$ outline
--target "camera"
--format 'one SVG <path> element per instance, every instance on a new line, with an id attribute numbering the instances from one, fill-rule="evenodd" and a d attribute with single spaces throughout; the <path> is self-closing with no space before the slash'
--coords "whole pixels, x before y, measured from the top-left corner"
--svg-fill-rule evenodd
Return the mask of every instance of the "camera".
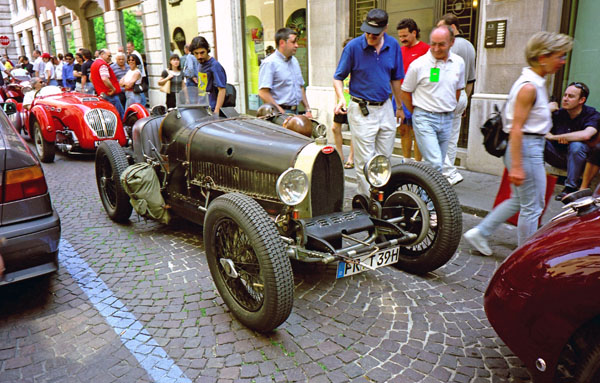
<path id="1" fill-rule="evenodd" d="M 369 114 L 369 110 L 368 110 L 366 102 L 360 102 L 359 105 L 361 112 L 363 115 L 364 116 L 368 116 Z"/>

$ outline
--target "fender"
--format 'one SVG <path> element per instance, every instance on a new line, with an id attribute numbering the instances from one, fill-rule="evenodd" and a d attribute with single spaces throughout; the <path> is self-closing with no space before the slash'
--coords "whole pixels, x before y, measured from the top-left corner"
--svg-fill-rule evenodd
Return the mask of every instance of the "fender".
<path id="1" fill-rule="evenodd" d="M 40 125 L 42 134 L 45 140 L 49 142 L 55 142 L 56 138 L 56 132 L 50 115 L 40 105 L 36 105 L 31 109 L 28 121 L 28 129 L 31 136 L 34 119 L 38 121 L 39 125 Z"/>
<path id="2" fill-rule="evenodd" d="M 26 116 L 23 112 L 23 109 L 22 104 L 11 98 L 8 98 L 5 103 L 14 103 L 17 111 L 13 118 L 9 117 L 17 131 L 20 132 L 23 128 L 24 130 L 24 123 Z"/>
<path id="3" fill-rule="evenodd" d="M 137 115 L 137 120 L 147 117 L 150 115 L 146 108 L 140 104 L 139 103 L 135 103 L 135 104 L 130 105 L 127 109 L 124 114 L 124 118 L 123 123 L 128 119 L 129 115 L 133 113 L 133 114 Z"/>

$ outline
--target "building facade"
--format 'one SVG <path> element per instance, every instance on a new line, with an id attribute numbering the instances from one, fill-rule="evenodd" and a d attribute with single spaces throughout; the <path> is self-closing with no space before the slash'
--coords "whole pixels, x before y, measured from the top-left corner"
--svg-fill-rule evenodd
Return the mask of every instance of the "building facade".
<path id="1" fill-rule="evenodd" d="M 61 52 L 85 46 L 92 49 L 105 46 L 115 52 L 129 40 L 136 40 L 136 49 L 145 55 L 150 82 L 149 100 L 152 105 L 164 103 L 165 95 L 158 91 L 157 81 L 171 54 L 183 55 L 183 46 L 199 33 L 207 38 L 213 48 L 211 53 L 225 68 L 229 82 L 237 87 L 239 111 L 251 113 L 261 104 L 258 95 L 258 68 L 270 45 L 275 47 L 274 32 L 284 26 L 296 29 L 300 38 L 297 54 L 307 86 L 307 95 L 315 116 L 331 127 L 335 102 L 332 80 L 345 38 L 360 36 L 360 25 L 368 10 L 374 7 L 384 8 L 389 14 L 388 34 L 395 38 L 397 22 L 406 16 L 415 19 L 421 28 L 421 39 L 427 42 L 429 33 L 439 18 L 446 12 L 453 12 L 460 18 L 462 35 L 475 45 L 477 52 L 477 77 L 468 115 L 463 124 L 458 155 L 460 165 L 473 170 L 499 174 L 502 170 L 502 162 L 484 151 L 479 127 L 496 105 L 502 105 L 511 85 L 525 65 L 524 51 L 525 43 L 532 34 L 540 30 L 559 31 L 575 36 L 575 46 L 565 69 L 548 81 L 549 93 L 559 97 L 569 80 L 585 81 L 593 91 L 587 104 L 600 108 L 600 98 L 594 91 L 600 88 L 600 82 L 593 69 L 600 53 L 591 38 L 595 15 L 600 14 L 600 2 L 592 0 L 227 0 L 36 0 L 0 0 L 10 2 L 10 21 L 18 53 L 30 55 L 33 48 Z"/>

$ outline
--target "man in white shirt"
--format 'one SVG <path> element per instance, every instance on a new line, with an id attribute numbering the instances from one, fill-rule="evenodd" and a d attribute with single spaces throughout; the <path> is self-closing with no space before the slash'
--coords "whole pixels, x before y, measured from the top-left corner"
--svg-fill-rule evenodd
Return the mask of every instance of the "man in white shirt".
<path id="1" fill-rule="evenodd" d="M 412 62 L 408 69 L 401 88 L 402 92 L 401 97 L 406 106 L 413 114 L 413 126 L 415 137 L 424 160 L 441 173 L 451 135 L 453 115 L 460 97 L 461 90 L 465 88 L 464 73 L 464 61 L 457 55 L 450 52 L 454 39 L 452 30 L 445 26 L 433 28 L 430 37 L 430 51 Z"/>
<path id="2" fill-rule="evenodd" d="M 35 75 L 35 77 L 42 77 L 44 74 L 45 65 L 42 59 L 40 50 L 37 49 L 33 51 L 33 55 L 32 56 L 34 60 L 33 64 L 33 68 Z"/>

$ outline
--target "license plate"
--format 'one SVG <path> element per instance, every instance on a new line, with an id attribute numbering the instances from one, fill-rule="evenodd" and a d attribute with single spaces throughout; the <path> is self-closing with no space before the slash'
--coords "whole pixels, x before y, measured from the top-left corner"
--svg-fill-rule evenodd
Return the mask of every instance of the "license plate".
<path id="1" fill-rule="evenodd" d="M 359 258 L 362 264 L 365 264 L 374 269 L 395 263 L 399 260 L 400 246 L 397 246 L 380 251 L 370 256 L 367 255 L 363 257 Z M 342 261 L 339 261 L 337 269 L 337 279 L 362 272 L 369 269 L 361 264 L 353 264 Z"/>

